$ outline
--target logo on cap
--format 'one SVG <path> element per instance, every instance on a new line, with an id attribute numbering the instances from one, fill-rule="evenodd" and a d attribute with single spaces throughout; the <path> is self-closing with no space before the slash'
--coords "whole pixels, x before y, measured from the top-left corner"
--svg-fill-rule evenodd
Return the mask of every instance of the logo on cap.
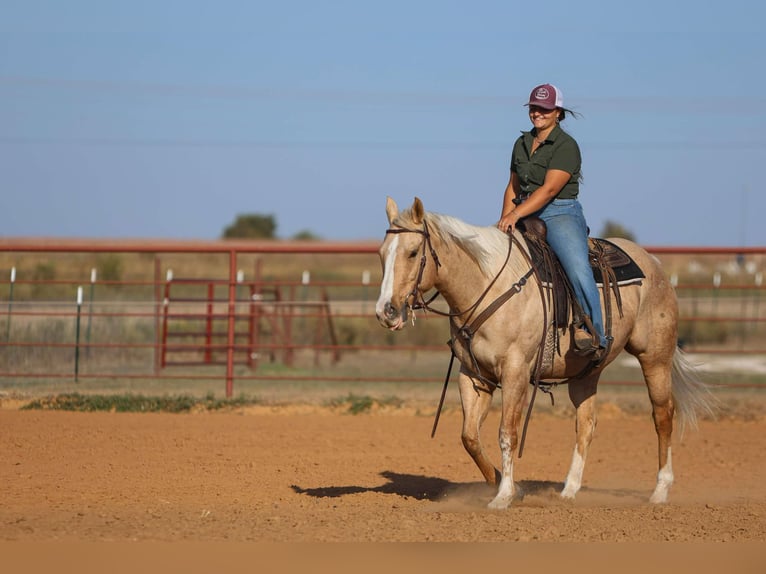
<path id="1" fill-rule="evenodd" d="M 560 90 L 555 85 L 549 84 L 542 84 L 533 88 L 531 92 L 529 101 L 526 105 L 530 106 L 534 105 L 546 109 L 551 110 L 557 107 L 563 107 L 563 101 Z"/>

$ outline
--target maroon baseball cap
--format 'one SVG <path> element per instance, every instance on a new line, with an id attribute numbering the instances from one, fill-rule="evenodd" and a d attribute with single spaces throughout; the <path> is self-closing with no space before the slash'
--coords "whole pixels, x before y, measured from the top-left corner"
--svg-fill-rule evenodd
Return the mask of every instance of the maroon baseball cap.
<path id="1" fill-rule="evenodd" d="M 529 102 L 525 105 L 529 106 L 533 105 L 548 110 L 552 110 L 556 108 L 563 108 L 563 99 L 561 91 L 552 84 L 543 84 L 534 88 L 530 95 Z"/>

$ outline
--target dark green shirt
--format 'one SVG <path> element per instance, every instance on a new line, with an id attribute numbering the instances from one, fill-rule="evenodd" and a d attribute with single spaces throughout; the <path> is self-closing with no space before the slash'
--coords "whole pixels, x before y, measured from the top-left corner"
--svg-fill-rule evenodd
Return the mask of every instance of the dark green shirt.
<path id="1" fill-rule="evenodd" d="M 530 154 L 535 131 L 524 132 L 516 141 L 513 148 L 511 164 L 511 171 L 517 173 L 519 178 L 521 191 L 524 196 L 532 193 L 543 184 L 547 169 L 555 169 L 565 171 L 572 176 L 556 197 L 560 199 L 570 199 L 577 198 L 579 191 L 579 181 L 581 177 L 581 154 L 576 140 L 557 125 L 551 132 L 546 140 L 535 150 L 534 154 Z"/>

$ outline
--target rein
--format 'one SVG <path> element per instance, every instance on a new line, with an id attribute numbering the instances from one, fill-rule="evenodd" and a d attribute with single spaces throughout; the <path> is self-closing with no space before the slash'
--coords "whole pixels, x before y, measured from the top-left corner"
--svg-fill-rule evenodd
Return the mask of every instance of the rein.
<path id="1" fill-rule="evenodd" d="M 470 313 L 469 318 L 476 310 L 498 279 L 510 260 L 513 242 L 518 244 L 518 240 L 512 236 L 503 265 L 484 291 L 472 305 L 467 310 L 456 312 L 444 312 L 429 306 L 439 295 L 437 291 L 428 301 L 424 300 L 419 288 L 427 262 L 427 247 L 438 269 L 441 265 L 436 252 L 431 243 L 431 238 L 425 218 L 423 224 L 423 229 L 395 228 L 386 230 L 386 234 L 416 233 L 424 236 L 425 240 L 423 246 L 418 274 L 414 287 L 404 300 L 412 299 L 413 303 L 407 306 L 412 310 L 422 309 L 441 316 L 452 318 L 461 316 Z M 474 330 L 490 316 L 511 296 L 518 285 L 514 285 L 494 302 L 475 320 L 476 326 Z M 521 280 L 517 290 L 522 287 L 534 270 L 530 270 Z"/>
<path id="2" fill-rule="evenodd" d="M 525 252 L 517 238 L 510 234 L 508 251 L 504 263 L 484 291 L 470 307 L 464 311 L 454 312 L 444 312 L 433 308 L 429 305 L 439 294 L 438 292 L 427 301 L 424 300 L 419 288 L 427 262 L 427 248 L 430 253 L 438 269 L 441 265 L 432 243 L 426 220 L 423 220 L 423 229 L 395 228 L 386 230 L 386 234 L 416 233 L 424 236 L 423 246 L 418 274 L 414 287 L 404 300 L 408 301 L 412 297 L 412 304 L 407 304 L 411 310 L 422 309 L 451 319 L 469 314 L 462 327 L 456 328 L 456 333 L 460 337 L 471 360 L 475 377 L 494 389 L 500 386 L 498 382 L 488 379 L 481 374 L 481 369 L 472 350 L 471 342 L 474 335 L 483 323 L 487 320 L 504 304 L 523 289 L 530 277 L 538 273 L 529 255 Z M 514 243 L 518 246 L 530 266 L 529 270 L 508 289 L 493 301 L 469 324 L 469 321 L 498 279 L 508 264 Z M 530 381 L 534 388 L 523 427 L 518 456 L 522 455 L 527 429 L 535 396 L 540 384 L 539 378 L 542 367 L 544 346 L 547 329 L 547 310 L 543 302 L 544 313 L 543 332 L 534 372 Z M 432 430 L 431 437 L 433 438 L 437 428 L 447 389 L 455 356 L 455 351 L 450 340 L 451 356 Z M 541 297 L 545 301 L 542 284 L 538 281 Z"/>

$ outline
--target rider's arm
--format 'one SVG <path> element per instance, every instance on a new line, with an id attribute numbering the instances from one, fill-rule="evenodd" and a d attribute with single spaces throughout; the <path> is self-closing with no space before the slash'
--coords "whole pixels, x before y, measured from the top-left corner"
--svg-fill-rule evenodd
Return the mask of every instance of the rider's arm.
<path id="1" fill-rule="evenodd" d="M 519 220 L 540 210 L 556 196 L 571 178 L 571 174 L 565 171 L 550 168 L 546 173 L 543 184 L 529 196 L 527 200 L 517 206 L 513 205 L 512 201 L 516 194 L 514 190 L 509 200 L 508 188 L 518 190 L 518 176 L 513 172 L 504 198 L 503 215 L 498 223 L 500 230 L 515 229 L 516 224 Z M 514 209 L 506 212 L 506 205 L 509 201 Z M 516 181 L 514 189 L 514 177 Z"/>

